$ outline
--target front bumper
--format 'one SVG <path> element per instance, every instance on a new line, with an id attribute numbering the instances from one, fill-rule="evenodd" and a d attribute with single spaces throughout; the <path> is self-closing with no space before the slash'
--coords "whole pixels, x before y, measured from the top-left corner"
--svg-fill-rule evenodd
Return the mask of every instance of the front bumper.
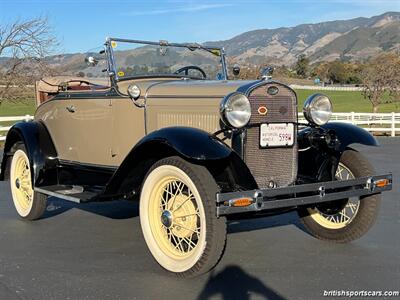
<path id="1" fill-rule="evenodd" d="M 218 193 L 216 198 L 217 200 L 217 216 L 221 216 L 240 213 L 266 211 L 276 209 L 296 207 L 298 206 L 315 204 L 354 197 L 366 196 L 380 193 L 392 189 L 392 174 L 384 174 L 358 178 L 349 180 L 342 180 L 304 184 L 285 187 L 234 192 L 224 193 Z"/>

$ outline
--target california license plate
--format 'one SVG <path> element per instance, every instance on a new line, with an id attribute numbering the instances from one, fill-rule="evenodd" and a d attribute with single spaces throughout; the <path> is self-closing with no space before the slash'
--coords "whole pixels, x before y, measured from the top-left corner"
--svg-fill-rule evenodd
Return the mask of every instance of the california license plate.
<path id="1" fill-rule="evenodd" d="M 286 147 L 293 146 L 294 142 L 294 123 L 270 123 L 268 124 L 261 124 L 260 129 L 260 147 Z"/>

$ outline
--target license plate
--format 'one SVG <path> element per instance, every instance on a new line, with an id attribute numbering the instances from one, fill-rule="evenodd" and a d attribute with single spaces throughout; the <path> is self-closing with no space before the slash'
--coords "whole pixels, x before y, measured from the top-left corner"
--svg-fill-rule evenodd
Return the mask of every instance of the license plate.
<path id="1" fill-rule="evenodd" d="M 293 146 L 294 142 L 294 123 L 270 123 L 268 124 L 261 124 L 260 129 L 260 147 L 284 147 Z"/>

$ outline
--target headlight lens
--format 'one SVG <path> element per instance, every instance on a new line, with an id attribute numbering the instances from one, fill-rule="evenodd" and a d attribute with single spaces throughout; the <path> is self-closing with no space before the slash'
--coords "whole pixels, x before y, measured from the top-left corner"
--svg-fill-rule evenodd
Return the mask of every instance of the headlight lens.
<path id="1" fill-rule="evenodd" d="M 314 94 L 307 98 L 304 104 L 303 111 L 304 117 L 311 123 L 318 125 L 324 125 L 330 120 L 332 112 L 332 104 L 329 98 L 322 94 Z"/>
<path id="2" fill-rule="evenodd" d="M 251 116 L 251 108 L 250 103 L 248 99 L 245 95 L 241 93 L 236 92 L 231 94 L 230 94 L 223 99 L 221 103 L 221 115 L 223 122 L 227 125 L 231 127 L 237 128 L 241 128 L 248 124 Z"/>
<path id="3" fill-rule="evenodd" d="M 135 100 L 137 100 L 139 97 L 141 93 L 140 88 L 136 85 L 132 84 L 134 85 L 129 85 L 128 88 L 128 94 Z"/>

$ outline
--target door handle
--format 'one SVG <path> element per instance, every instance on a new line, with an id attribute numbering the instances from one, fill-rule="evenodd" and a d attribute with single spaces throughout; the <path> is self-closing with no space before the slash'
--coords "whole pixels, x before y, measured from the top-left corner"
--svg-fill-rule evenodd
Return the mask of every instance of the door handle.
<path id="1" fill-rule="evenodd" d="M 66 108 L 68 112 L 73 113 L 74 113 L 76 109 L 75 110 L 75 106 L 71 105 L 69 106 L 66 107 Z"/>

